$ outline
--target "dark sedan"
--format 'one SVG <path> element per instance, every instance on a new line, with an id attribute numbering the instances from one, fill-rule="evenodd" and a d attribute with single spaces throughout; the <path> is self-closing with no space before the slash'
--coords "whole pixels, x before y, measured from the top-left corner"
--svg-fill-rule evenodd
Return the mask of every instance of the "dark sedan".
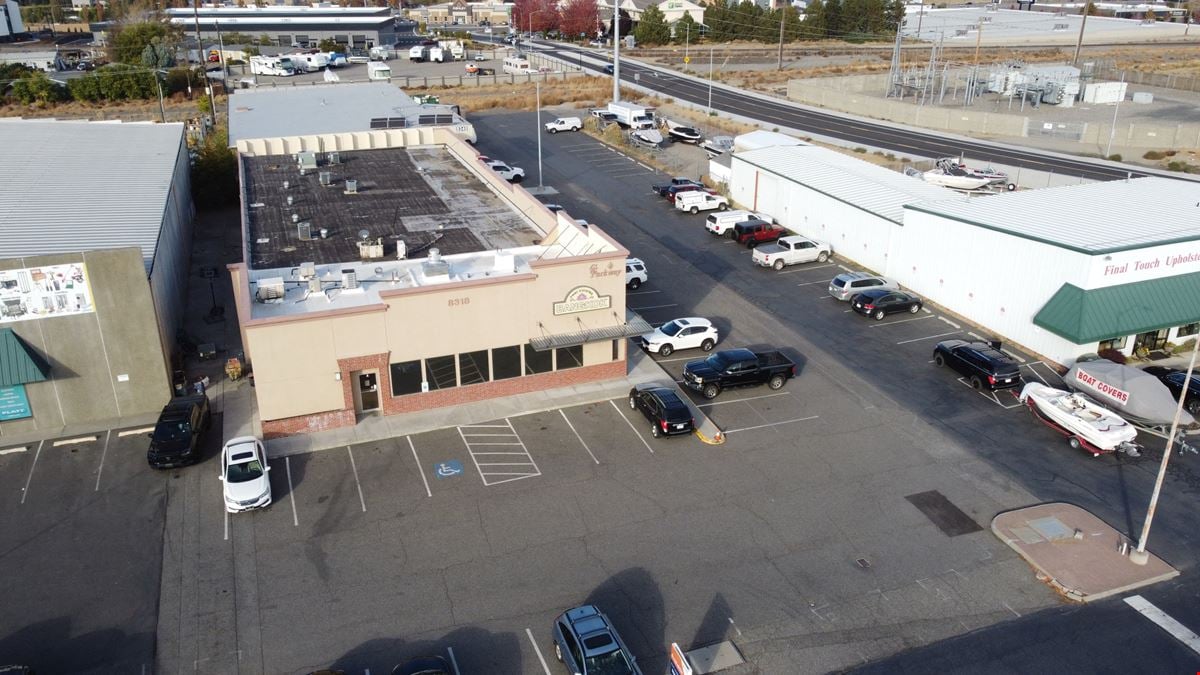
<path id="1" fill-rule="evenodd" d="M 694 428 L 694 421 L 688 407 L 673 389 L 654 385 L 643 384 L 632 389 L 629 394 L 629 404 L 631 409 L 640 410 L 651 423 L 651 433 L 655 438 L 666 436 L 691 433 Z"/>
<path id="2" fill-rule="evenodd" d="M 1178 401 L 1183 391 L 1186 378 L 1186 371 L 1168 367 L 1158 366 L 1148 366 L 1143 370 L 1159 379 L 1171 392 Z M 1185 402 L 1184 409 L 1193 416 L 1200 415 L 1200 374 L 1194 371 L 1187 388 L 1187 396 Z"/>
<path id="3" fill-rule="evenodd" d="M 918 313 L 923 305 L 922 299 L 912 294 L 894 289 L 870 289 L 856 295 L 851 300 L 851 307 L 860 314 L 881 320 L 888 314 L 906 312 L 914 314 Z"/>

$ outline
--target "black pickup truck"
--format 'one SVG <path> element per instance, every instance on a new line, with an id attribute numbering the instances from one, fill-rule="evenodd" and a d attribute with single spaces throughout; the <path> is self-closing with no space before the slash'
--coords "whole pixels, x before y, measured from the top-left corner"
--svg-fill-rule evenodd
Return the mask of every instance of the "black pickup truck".
<path id="1" fill-rule="evenodd" d="M 787 380 L 795 376 L 795 364 L 779 351 L 755 352 L 748 349 L 734 349 L 715 353 L 706 359 L 688 362 L 684 367 L 683 380 L 687 387 L 701 393 L 707 399 L 714 399 L 724 388 L 750 386 L 766 383 L 773 391 L 782 388 Z"/>

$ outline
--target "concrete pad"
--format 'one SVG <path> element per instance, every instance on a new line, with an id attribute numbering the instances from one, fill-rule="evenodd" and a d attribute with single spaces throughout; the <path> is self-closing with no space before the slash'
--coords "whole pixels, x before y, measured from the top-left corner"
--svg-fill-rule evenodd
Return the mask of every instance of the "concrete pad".
<path id="1" fill-rule="evenodd" d="M 1001 513 L 992 520 L 992 532 L 1017 552 L 1055 589 L 1071 600 L 1089 602 L 1170 579 L 1179 575 L 1178 571 L 1156 556 L 1149 554 L 1146 565 L 1137 564 L 1119 550 L 1128 540 L 1123 534 L 1084 509 L 1066 503 L 1048 503 Z"/>
<path id="2" fill-rule="evenodd" d="M 744 663 L 744 659 L 734 644 L 728 641 L 724 641 L 692 650 L 685 653 L 696 674 L 702 675 L 715 672 Z"/>

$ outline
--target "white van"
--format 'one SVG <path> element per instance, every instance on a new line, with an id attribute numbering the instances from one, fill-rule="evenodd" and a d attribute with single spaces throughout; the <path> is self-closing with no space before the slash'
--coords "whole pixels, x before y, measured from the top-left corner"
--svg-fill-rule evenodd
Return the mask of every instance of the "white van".
<path id="1" fill-rule="evenodd" d="M 727 209 L 729 205 L 726 197 L 719 195 L 714 195 L 702 189 L 688 192 L 683 192 L 676 195 L 674 205 L 677 210 L 689 212 L 695 214 L 701 211 L 715 210 L 723 211 Z"/>
<path id="2" fill-rule="evenodd" d="M 712 214 L 707 217 L 705 226 L 708 231 L 714 235 L 723 236 L 737 223 L 752 219 L 760 219 L 769 222 L 774 222 L 773 218 L 764 214 L 743 210 L 735 210 Z"/>
<path id="3" fill-rule="evenodd" d="M 386 63 L 380 62 L 372 62 L 367 65 L 369 80 L 391 80 L 391 69 Z"/>

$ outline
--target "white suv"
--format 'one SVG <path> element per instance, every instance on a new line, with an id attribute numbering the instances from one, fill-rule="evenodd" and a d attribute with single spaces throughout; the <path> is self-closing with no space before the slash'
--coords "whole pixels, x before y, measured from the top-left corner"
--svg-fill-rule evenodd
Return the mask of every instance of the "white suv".
<path id="1" fill-rule="evenodd" d="M 525 174 L 524 170 L 518 167 L 510 166 L 498 160 L 493 160 L 486 163 L 490 168 L 507 181 L 512 182 L 518 182 L 525 178 Z"/>
<path id="2" fill-rule="evenodd" d="M 648 276 L 644 262 L 636 258 L 628 258 L 625 263 L 625 276 L 627 288 L 635 290 L 648 280 Z"/>
<path id="3" fill-rule="evenodd" d="M 553 134 L 559 131 L 579 131 L 582 127 L 582 121 L 577 117 L 568 117 L 564 118 L 558 118 L 550 122 L 545 123 L 544 127 L 549 133 Z"/>

